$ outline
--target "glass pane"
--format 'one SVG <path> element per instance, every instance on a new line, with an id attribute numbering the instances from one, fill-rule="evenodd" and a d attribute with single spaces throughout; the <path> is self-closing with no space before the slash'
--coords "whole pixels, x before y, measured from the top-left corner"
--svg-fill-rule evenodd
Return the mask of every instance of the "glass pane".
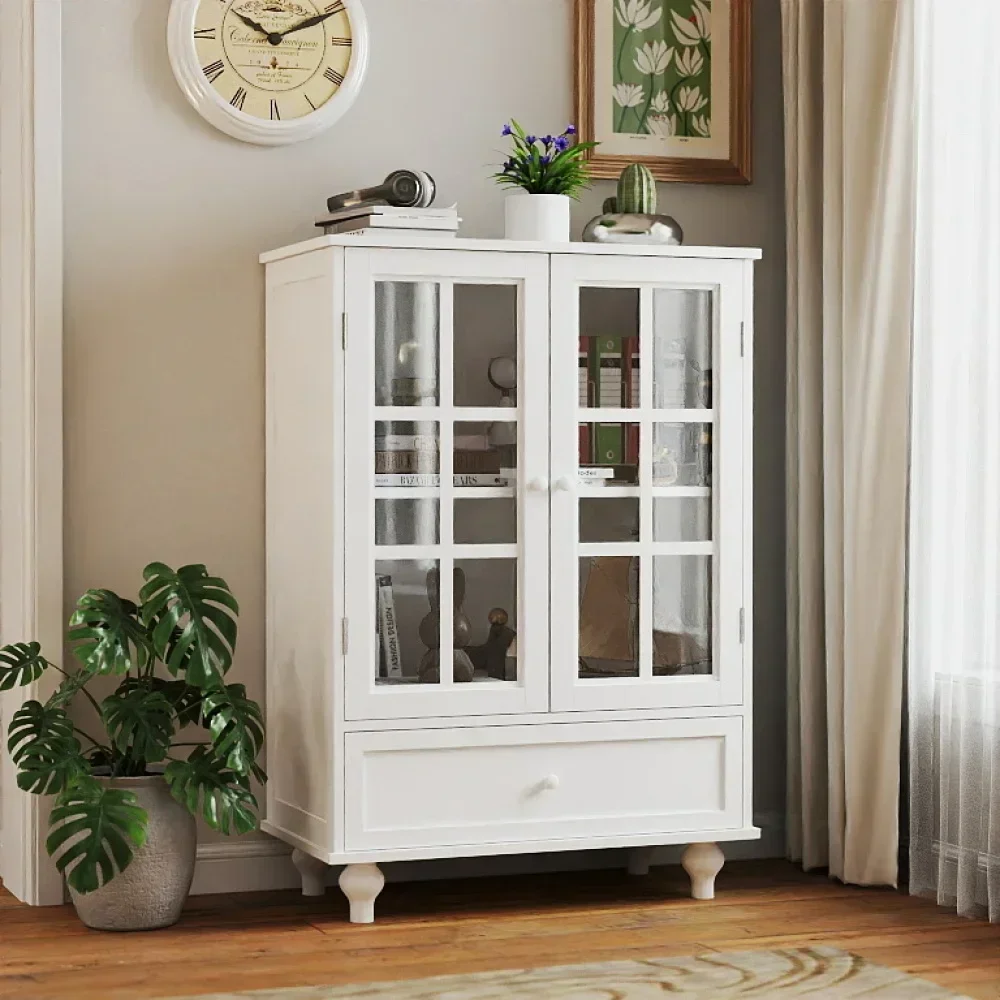
<path id="1" fill-rule="evenodd" d="M 659 423 L 653 425 L 652 460 L 652 486 L 688 486 L 707 487 L 711 485 L 712 462 L 711 429 L 712 425 L 708 423 Z"/>
<path id="2" fill-rule="evenodd" d="M 439 501 L 432 498 L 414 499 L 375 499 L 375 545 L 433 545 L 439 543 Z"/>
<path id="3" fill-rule="evenodd" d="M 582 288 L 580 302 L 580 334 L 578 358 L 579 402 L 580 407 L 636 407 L 640 406 L 639 389 L 639 293 L 637 289 L 608 288 Z"/>
<path id="4" fill-rule="evenodd" d="M 518 290 L 516 285 L 489 285 L 455 284 L 454 289 L 454 403 L 458 406 L 486 406 L 513 405 L 516 397 L 517 379 L 517 362 Z"/>
<path id="5" fill-rule="evenodd" d="M 581 543 L 621 542 L 637 542 L 639 538 L 639 497 L 609 498 L 584 498 L 579 500 L 579 531 Z"/>
<path id="6" fill-rule="evenodd" d="M 454 485 L 458 487 L 492 487 L 516 485 L 517 446 L 517 422 L 497 421 L 493 422 L 457 422 L 454 426 Z"/>
<path id="7" fill-rule="evenodd" d="M 653 560 L 653 592 L 652 611 L 654 676 L 711 674 L 712 561 L 710 556 L 655 556 Z"/>
<path id="8" fill-rule="evenodd" d="M 661 542 L 711 541 L 712 537 L 712 509 L 710 497 L 672 498 L 655 497 L 653 501 L 653 541 Z"/>
<path id="9" fill-rule="evenodd" d="M 653 406 L 660 408 L 710 408 L 712 404 L 712 314 L 713 296 L 711 290 L 673 289 L 655 289 L 653 304 Z"/>
<path id="10" fill-rule="evenodd" d="M 375 405 L 416 406 L 438 405 L 439 400 L 438 378 L 439 360 L 440 286 L 429 282 L 393 282 L 376 282 L 375 298 Z"/>
<path id="11" fill-rule="evenodd" d="M 376 612 L 374 640 L 378 654 L 375 658 L 377 684 L 435 683 L 440 679 L 435 672 L 437 661 L 434 656 L 440 645 L 440 617 L 437 598 L 436 575 L 438 571 L 438 560 L 380 560 L 375 564 Z"/>
<path id="12" fill-rule="evenodd" d="M 495 499 L 457 499 L 454 505 L 454 541 L 458 544 L 512 544 L 517 542 L 517 513 L 516 500 L 512 497 Z"/>
<path id="13" fill-rule="evenodd" d="M 517 561 L 513 559 L 490 559 L 486 560 L 457 560 L 455 564 L 454 609 L 455 683 L 470 680 L 480 682 L 517 682 Z"/>
<path id="14" fill-rule="evenodd" d="M 637 677 L 639 673 L 639 634 L 638 614 L 639 558 L 627 556 L 603 556 L 580 558 L 579 675 L 582 679 L 624 677 Z"/>
<path id="15" fill-rule="evenodd" d="M 639 439 L 640 424 L 636 423 L 580 423 L 579 428 L 579 480 L 581 484 L 596 486 L 606 484 L 638 484 Z"/>
<path id="16" fill-rule="evenodd" d="M 374 470 L 376 487 L 405 486 L 439 486 L 439 428 L 437 423 L 425 421 L 376 421 L 374 433 Z"/>

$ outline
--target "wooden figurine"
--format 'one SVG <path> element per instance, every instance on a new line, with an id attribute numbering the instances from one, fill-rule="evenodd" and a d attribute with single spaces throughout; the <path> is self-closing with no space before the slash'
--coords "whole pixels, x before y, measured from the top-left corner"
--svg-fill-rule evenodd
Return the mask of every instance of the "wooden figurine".
<path id="1" fill-rule="evenodd" d="M 517 680 L 507 676 L 508 651 L 516 636 L 516 632 L 508 626 L 509 617 L 507 611 L 501 608 L 493 608 L 489 613 L 488 618 L 490 625 L 487 641 L 481 645 L 468 647 L 467 652 L 476 669 L 485 672 L 489 677 L 500 680 Z"/>
<path id="2" fill-rule="evenodd" d="M 426 581 L 430 612 L 421 620 L 418 630 L 421 640 L 428 649 L 421 660 L 419 668 L 419 680 L 423 683 L 440 683 L 440 576 L 438 568 L 428 571 Z M 453 678 L 456 683 L 473 681 L 474 666 L 465 650 L 471 639 L 471 624 L 462 607 L 465 596 L 466 583 L 464 571 L 456 567 L 453 573 L 453 613 L 452 617 L 453 669 Z"/>

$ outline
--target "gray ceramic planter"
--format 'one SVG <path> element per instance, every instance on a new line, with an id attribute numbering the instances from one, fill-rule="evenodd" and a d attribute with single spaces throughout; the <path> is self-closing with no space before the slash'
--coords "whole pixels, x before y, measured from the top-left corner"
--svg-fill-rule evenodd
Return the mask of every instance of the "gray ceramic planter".
<path id="1" fill-rule="evenodd" d="M 148 930 L 169 926 L 178 920 L 193 879 L 197 838 L 195 820 L 185 807 L 173 799 L 164 779 L 160 775 L 136 778 L 97 779 L 113 787 L 125 789 L 135 794 L 139 804 L 149 815 L 147 843 L 137 851 L 129 867 L 96 892 L 80 895 L 70 890 L 77 913 L 84 924 L 94 929 L 116 931 Z"/>

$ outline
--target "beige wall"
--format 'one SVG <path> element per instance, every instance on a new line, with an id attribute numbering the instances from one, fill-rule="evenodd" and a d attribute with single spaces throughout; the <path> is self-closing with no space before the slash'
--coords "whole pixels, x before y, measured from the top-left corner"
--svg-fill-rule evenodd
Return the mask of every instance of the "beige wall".
<path id="1" fill-rule="evenodd" d="M 376 181 L 400 165 L 426 169 L 438 179 L 441 203 L 459 201 L 467 236 L 500 234 L 503 196 L 485 180 L 501 146 L 499 127 L 511 114 L 541 130 L 561 128 L 571 117 L 571 0 L 365 0 L 373 41 L 369 79 L 354 109 L 325 136 L 304 145 L 268 150 L 238 143 L 214 131 L 189 108 L 173 81 L 164 45 L 168 0 L 66 0 L 64 22 L 66 257 L 66 603 L 89 585 L 135 590 L 143 564 L 153 559 L 204 562 L 232 584 L 243 609 L 237 672 L 256 698 L 263 695 L 263 292 L 258 252 L 308 236 L 327 194 Z M 684 226 L 688 242 L 759 245 L 765 249 L 757 284 L 757 679 L 758 813 L 781 814 L 784 782 L 783 455 L 783 351 L 782 164 L 778 0 L 757 0 L 755 20 L 755 184 L 749 187 L 663 186 L 660 199 Z M 602 181 L 575 211 L 578 226 L 596 211 L 612 185 Z"/>

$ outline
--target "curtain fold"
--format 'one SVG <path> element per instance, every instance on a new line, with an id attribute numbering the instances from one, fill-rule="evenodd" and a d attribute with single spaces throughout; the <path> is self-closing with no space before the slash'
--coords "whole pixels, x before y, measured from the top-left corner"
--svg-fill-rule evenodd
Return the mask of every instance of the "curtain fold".
<path id="1" fill-rule="evenodd" d="M 984 914 L 1000 922 L 1000 116 L 1000 65 L 995 48 L 1000 32 L 1000 4 L 995 0 L 969 0 L 961 5 L 962 44 L 954 44 L 955 10 L 932 0 L 917 0 L 918 82 L 917 250 L 914 331 L 909 633 L 910 819 L 910 888 L 970 916 Z"/>
<path id="2" fill-rule="evenodd" d="M 825 867 L 845 882 L 896 885 L 905 585 L 907 465 L 913 238 L 913 53 L 910 0 L 782 0 L 788 240 L 788 423 L 787 438 L 789 643 L 788 816 L 789 854 L 808 868 Z"/>

